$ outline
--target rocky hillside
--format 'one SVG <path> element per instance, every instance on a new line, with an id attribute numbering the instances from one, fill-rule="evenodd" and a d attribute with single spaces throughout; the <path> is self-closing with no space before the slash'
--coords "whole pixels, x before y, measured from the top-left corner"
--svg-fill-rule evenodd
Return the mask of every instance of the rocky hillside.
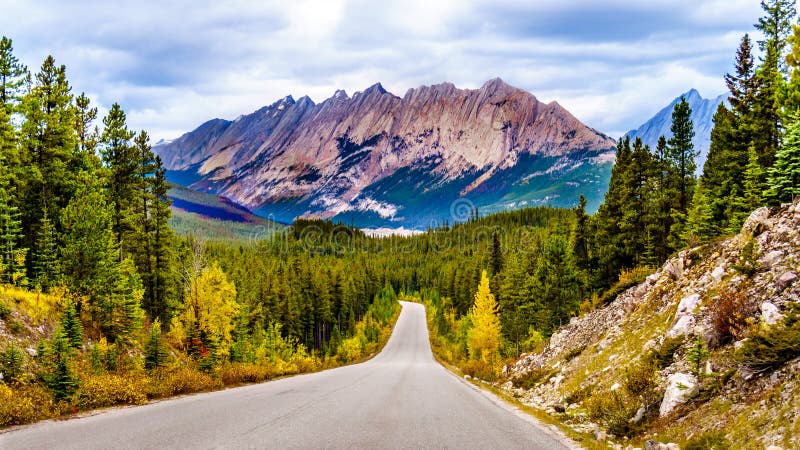
<path id="1" fill-rule="evenodd" d="M 697 444 L 696 448 L 800 448 L 800 323 L 796 309 L 800 296 L 800 204 L 777 209 L 760 208 L 750 216 L 739 235 L 677 254 L 640 284 L 623 292 L 613 302 L 587 313 L 559 330 L 540 351 L 524 356 L 507 369 L 500 386 L 526 403 L 545 410 L 578 430 L 593 432 L 596 439 L 609 440 L 614 447 L 679 448 Z"/>
<path id="2" fill-rule="evenodd" d="M 710 146 L 710 139 L 713 126 L 713 117 L 719 104 L 725 102 L 727 96 L 723 94 L 715 98 L 706 99 L 701 96 L 697 90 L 693 89 L 674 99 L 670 104 L 662 109 L 654 116 L 635 130 L 630 131 L 627 135 L 632 138 L 639 137 L 651 148 L 655 148 L 660 136 L 671 137 L 671 131 L 672 113 L 676 104 L 680 101 L 681 97 L 685 97 L 692 110 L 691 118 L 694 125 L 695 136 L 693 140 L 694 148 L 699 153 L 696 159 L 697 167 L 697 175 L 701 174 Z"/>
<path id="3" fill-rule="evenodd" d="M 544 104 L 531 94 L 494 78 L 477 90 L 459 89 L 449 83 L 410 89 L 402 98 L 386 91 L 379 83 L 350 97 L 342 90 L 318 105 L 306 96 L 296 101 L 290 96 L 234 121 L 215 119 L 173 141 L 156 146 L 174 181 L 198 189 L 223 195 L 262 215 L 270 215 L 280 221 L 290 221 L 297 216 L 333 217 L 359 225 L 426 226 L 433 220 L 466 220 L 450 206 L 463 197 L 488 212 L 503 208 L 547 203 L 572 207 L 581 193 L 587 197 L 590 209 L 596 208 L 604 194 L 613 161 L 615 141 L 584 125 L 556 102 Z"/>

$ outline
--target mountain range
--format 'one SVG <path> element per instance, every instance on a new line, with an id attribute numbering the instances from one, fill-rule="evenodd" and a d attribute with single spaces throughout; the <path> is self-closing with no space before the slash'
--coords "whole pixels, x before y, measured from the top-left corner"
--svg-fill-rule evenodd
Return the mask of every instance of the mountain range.
<path id="1" fill-rule="evenodd" d="M 703 98 L 696 89 L 692 89 L 674 99 L 671 103 L 662 109 L 653 117 L 638 128 L 627 133 L 631 139 L 638 137 L 642 139 L 644 143 L 655 149 L 660 136 L 665 136 L 668 140 L 671 136 L 672 113 L 676 104 L 680 102 L 681 98 L 685 98 L 692 111 L 691 117 L 694 126 L 695 136 L 693 140 L 694 148 L 698 155 L 695 160 L 697 164 L 696 175 L 701 174 L 710 146 L 710 137 L 713 126 L 713 117 L 719 105 L 727 100 L 726 94 L 710 99 Z"/>
<path id="2" fill-rule="evenodd" d="M 410 89 L 400 98 L 376 84 L 351 96 L 339 89 L 332 97 L 316 105 L 307 95 L 297 100 L 290 96 L 234 120 L 213 119 L 175 140 L 153 147 L 163 160 L 170 180 L 200 191 L 221 195 L 260 215 L 288 223 L 297 217 L 317 217 L 341 221 L 359 226 L 424 227 L 431 224 L 467 219 L 475 206 L 483 213 L 529 205 L 574 206 L 582 193 L 588 200 L 588 210 L 595 210 L 603 198 L 614 159 L 614 140 L 580 122 L 557 102 L 543 103 L 530 93 L 495 78 L 478 89 L 457 89 L 451 82 Z"/>

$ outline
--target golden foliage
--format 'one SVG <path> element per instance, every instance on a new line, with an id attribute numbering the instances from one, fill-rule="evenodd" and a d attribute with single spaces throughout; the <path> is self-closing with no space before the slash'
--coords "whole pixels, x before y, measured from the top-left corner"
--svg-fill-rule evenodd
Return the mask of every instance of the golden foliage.
<path id="1" fill-rule="evenodd" d="M 498 305 L 493 294 L 490 292 L 489 281 L 486 271 L 483 271 L 480 284 L 474 298 L 475 302 L 470 312 L 472 327 L 469 331 L 467 341 L 470 357 L 474 360 L 480 359 L 492 368 L 499 362 L 499 350 L 501 342 L 501 326 L 498 314 Z"/>

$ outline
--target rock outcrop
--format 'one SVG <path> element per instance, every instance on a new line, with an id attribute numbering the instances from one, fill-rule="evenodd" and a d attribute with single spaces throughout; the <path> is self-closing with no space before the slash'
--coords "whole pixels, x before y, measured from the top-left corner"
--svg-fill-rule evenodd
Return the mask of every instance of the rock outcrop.
<path id="1" fill-rule="evenodd" d="M 589 433 L 596 429 L 623 429 L 628 424 L 646 439 L 648 427 L 655 423 L 668 439 L 720 432 L 737 448 L 762 448 L 772 445 L 793 448 L 800 446 L 800 438 L 794 425 L 800 420 L 800 357 L 756 374 L 748 370 L 738 354 L 751 333 L 784 325 L 784 319 L 800 302 L 800 284 L 795 281 L 800 265 L 800 200 L 783 208 L 762 208 L 753 212 L 738 235 L 678 253 L 642 283 L 622 293 L 613 302 L 583 315 L 557 331 L 541 351 L 522 356 L 516 363 L 508 367 L 499 385 L 531 406 L 550 411 L 577 430 Z M 724 340 L 719 336 L 721 325 L 733 319 L 739 328 Z M 733 299 L 734 310 L 721 320 L 719 314 L 724 302 Z M 531 389 L 516 388 L 513 380 L 526 380 Z M 566 414 L 555 413 L 552 404 L 565 405 Z M 614 408 L 613 415 L 602 409 Z"/>

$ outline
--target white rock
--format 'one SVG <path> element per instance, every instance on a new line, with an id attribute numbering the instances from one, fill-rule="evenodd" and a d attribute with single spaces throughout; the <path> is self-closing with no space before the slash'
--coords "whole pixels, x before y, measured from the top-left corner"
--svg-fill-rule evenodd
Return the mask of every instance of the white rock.
<path id="1" fill-rule="evenodd" d="M 748 218 L 745 222 L 742 228 L 742 232 L 750 235 L 751 236 L 757 236 L 767 230 L 771 229 L 771 224 L 769 220 L 770 213 L 768 207 L 761 207 L 763 208 L 756 209 Z"/>
<path id="2" fill-rule="evenodd" d="M 725 274 L 725 270 L 723 266 L 718 266 L 712 271 L 711 276 L 715 283 L 720 283 Z"/>
<path id="3" fill-rule="evenodd" d="M 782 447 L 777 446 L 773 445 L 772 445 L 765 447 L 765 450 L 783 450 Z"/>
<path id="4" fill-rule="evenodd" d="M 761 320 L 765 323 L 769 325 L 773 325 L 777 323 L 783 319 L 783 315 L 779 311 L 777 307 L 771 302 L 765 302 L 760 305 L 761 313 Z"/>
<path id="5" fill-rule="evenodd" d="M 646 412 L 646 410 L 645 406 L 641 406 L 637 411 L 635 415 L 630 421 L 633 423 L 639 423 L 643 419 Z"/>
<path id="6" fill-rule="evenodd" d="M 784 257 L 784 252 L 780 250 L 773 250 L 761 258 L 761 262 L 762 266 L 768 269 L 771 268 Z"/>
<path id="7" fill-rule="evenodd" d="M 695 293 L 684 298 L 680 301 L 677 314 L 680 316 L 681 315 L 691 314 L 698 305 L 700 301 L 700 294 Z"/>
<path id="8" fill-rule="evenodd" d="M 615 391 L 619 389 L 621 387 L 619 383 L 614 383 L 610 388 L 611 391 Z"/>
<path id="9" fill-rule="evenodd" d="M 680 450 L 680 446 L 676 443 L 668 443 L 663 446 L 663 448 L 665 448 L 667 450 Z"/>
<path id="10" fill-rule="evenodd" d="M 695 324 L 695 320 L 693 316 L 689 315 L 684 315 L 679 317 L 677 321 L 673 327 L 668 331 L 667 336 L 673 338 L 680 336 L 684 336 L 689 335 L 693 328 Z"/>
<path id="11" fill-rule="evenodd" d="M 659 411 L 660 416 L 662 417 L 670 413 L 676 407 L 681 404 L 685 403 L 693 397 L 699 392 L 699 386 L 697 380 L 693 375 L 684 373 L 676 373 L 669 376 L 667 383 L 667 387 Z"/>

